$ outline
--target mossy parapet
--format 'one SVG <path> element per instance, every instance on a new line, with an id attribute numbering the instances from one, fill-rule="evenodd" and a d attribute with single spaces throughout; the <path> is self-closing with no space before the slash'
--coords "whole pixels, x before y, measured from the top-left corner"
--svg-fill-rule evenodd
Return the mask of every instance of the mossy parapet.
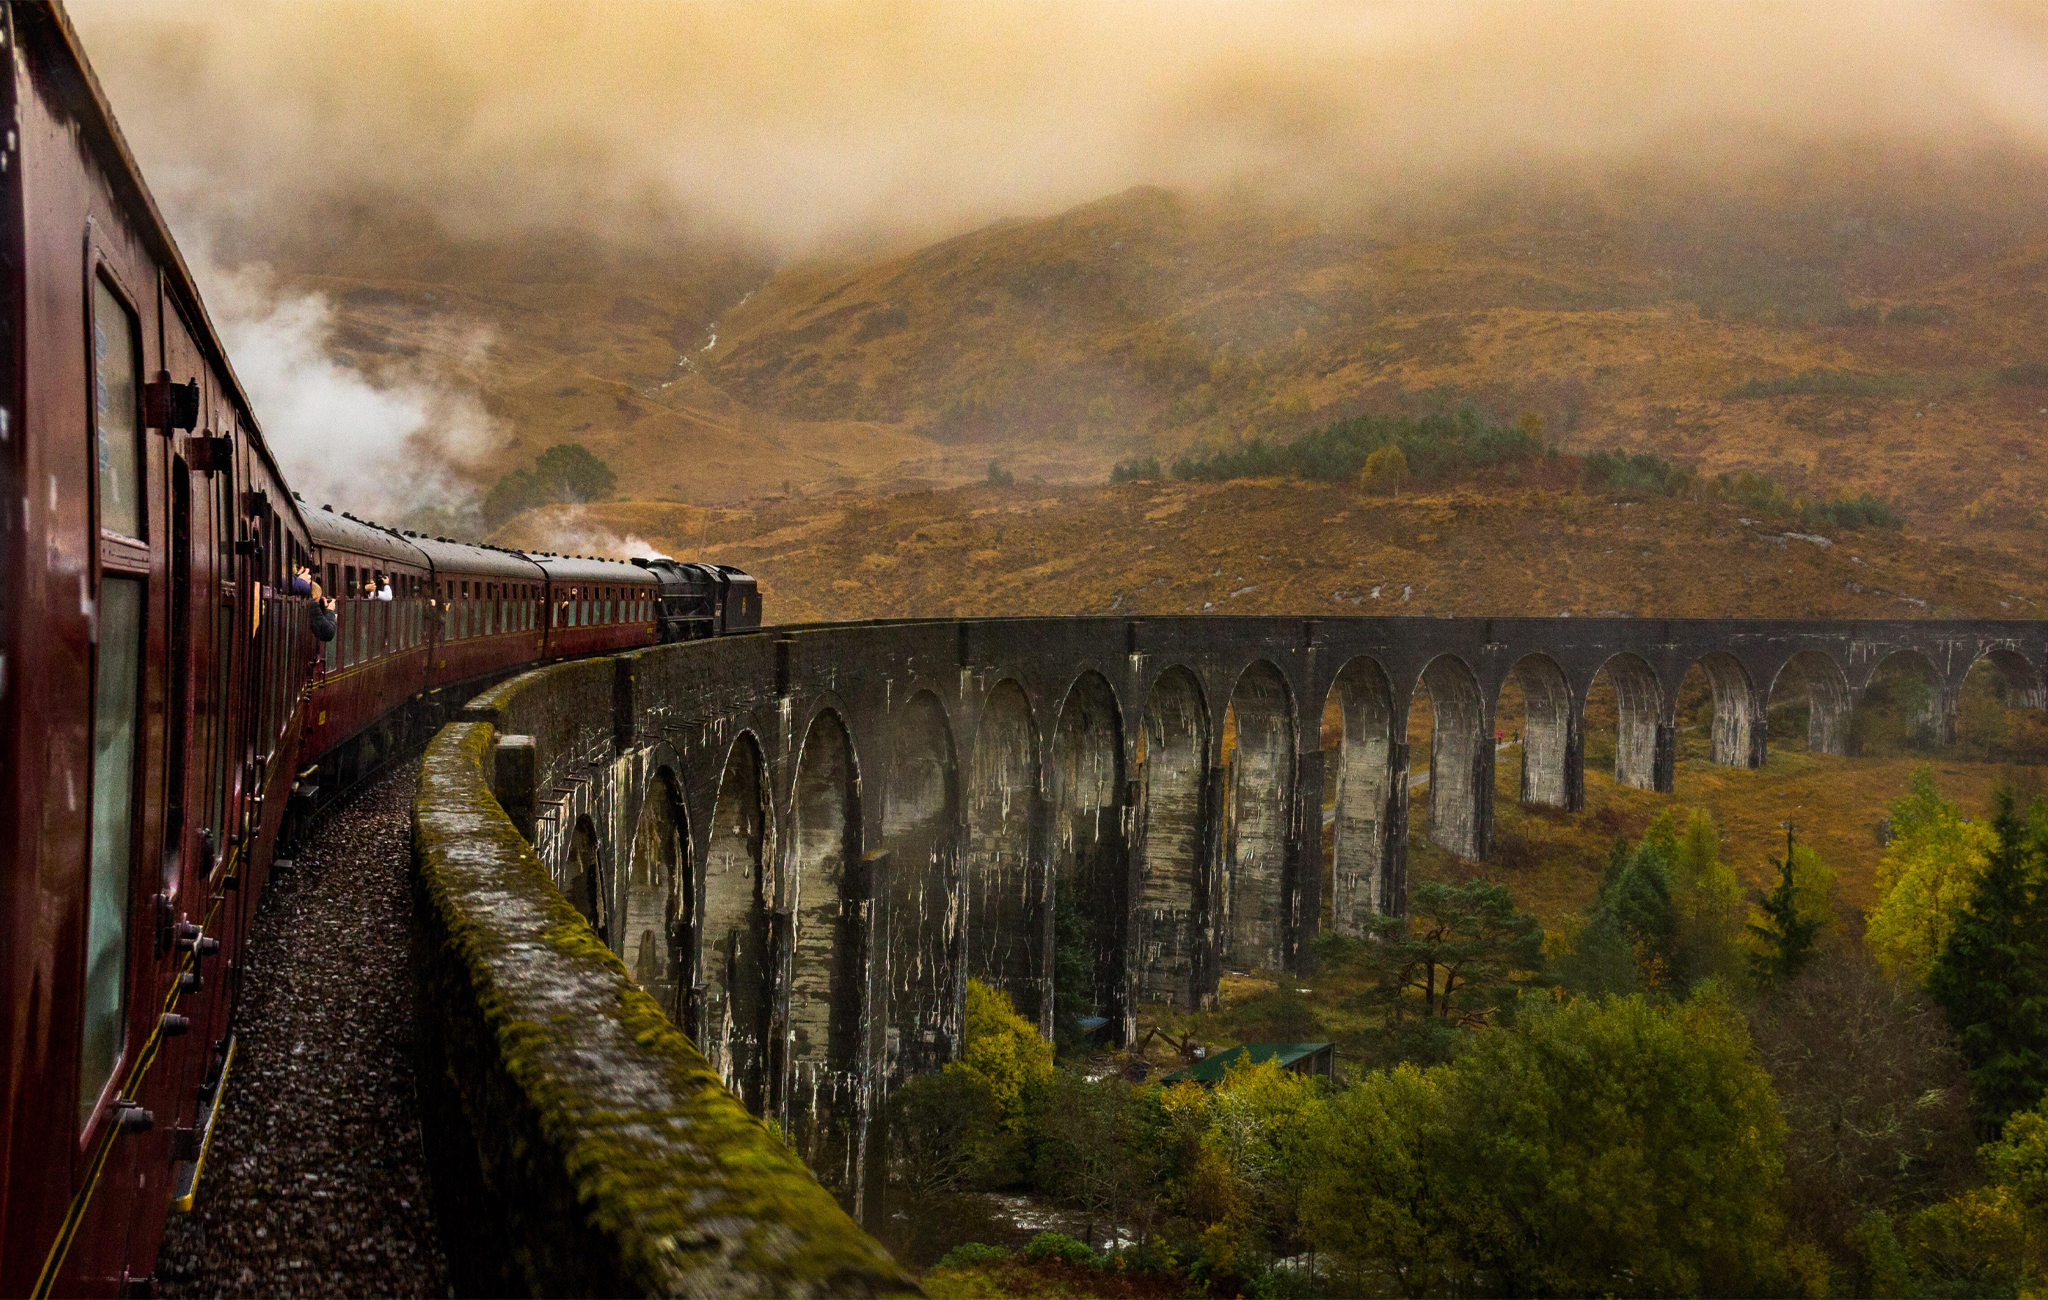
<path id="1" fill-rule="evenodd" d="M 463 1289 L 482 1293 L 728 1296 L 913 1295 L 917 1287 L 768 1128 L 747 1111 L 559 892 L 491 793 L 484 766 L 498 733 L 488 720 L 444 727 L 425 753 L 413 816 L 414 943 L 428 1144 L 451 1257 Z M 520 709 L 518 696 L 500 688 L 477 701 L 486 709 Z"/>

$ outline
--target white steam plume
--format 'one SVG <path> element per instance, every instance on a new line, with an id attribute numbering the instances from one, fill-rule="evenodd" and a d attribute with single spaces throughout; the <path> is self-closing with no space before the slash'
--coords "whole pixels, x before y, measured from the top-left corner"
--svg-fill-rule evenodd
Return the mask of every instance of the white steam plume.
<path id="1" fill-rule="evenodd" d="M 315 508 L 327 503 L 382 522 L 473 528 L 477 504 L 475 489 L 455 471 L 502 440 L 477 395 L 448 377 L 416 364 L 366 371 L 346 362 L 334 345 L 334 307 L 324 295 L 285 291 L 261 266 L 225 270 L 202 256 L 193 269 L 264 435 L 288 481 Z M 471 348 L 488 346 L 479 334 Z"/>
<path id="2" fill-rule="evenodd" d="M 527 521 L 525 531 L 536 537 L 531 549 L 625 561 L 637 557 L 666 559 L 673 558 L 647 539 L 635 533 L 620 534 L 591 519 L 586 508 L 578 504 L 538 511 Z"/>

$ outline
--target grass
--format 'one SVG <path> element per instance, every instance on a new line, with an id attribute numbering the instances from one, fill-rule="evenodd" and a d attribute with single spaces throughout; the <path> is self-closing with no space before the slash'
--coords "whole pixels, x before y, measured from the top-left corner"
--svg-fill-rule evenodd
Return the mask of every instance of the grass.
<path id="1" fill-rule="evenodd" d="M 1727 400 L 1740 401 L 1789 396 L 1819 396 L 1865 398 L 1909 395 L 1922 391 L 1925 385 L 1921 377 L 1908 374 L 1869 373 L 1826 369 L 1811 369 L 1787 376 L 1751 379 L 1732 388 L 1726 393 Z"/>

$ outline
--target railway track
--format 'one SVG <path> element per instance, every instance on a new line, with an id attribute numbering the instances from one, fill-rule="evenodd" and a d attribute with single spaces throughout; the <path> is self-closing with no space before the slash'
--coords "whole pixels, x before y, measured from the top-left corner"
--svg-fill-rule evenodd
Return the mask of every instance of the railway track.
<path id="1" fill-rule="evenodd" d="M 155 1273 L 161 1295 L 447 1295 L 448 1275 L 431 1207 L 415 1088 L 412 988 L 407 974 L 409 819 L 417 755 L 390 764 L 323 815 L 290 865 L 279 862 L 250 940 L 233 1067 L 192 1213 L 172 1217 Z"/>

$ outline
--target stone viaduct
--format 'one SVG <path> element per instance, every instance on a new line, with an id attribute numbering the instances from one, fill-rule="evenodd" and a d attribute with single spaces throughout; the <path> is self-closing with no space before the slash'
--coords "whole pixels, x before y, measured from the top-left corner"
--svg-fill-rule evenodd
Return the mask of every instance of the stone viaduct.
<path id="1" fill-rule="evenodd" d="M 1845 753 L 1852 710 L 1882 663 L 1899 656 L 1925 678 L 1925 723 L 1950 736 L 1963 677 L 1989 658 L 2015 704 L 2047 705 L 2048 624 L 2036 622 L 1583 619 L 1162 617 L 905 621 L 776 629 L 540 669 L 477 697 L 463 717 L 496 728 L 485 779 L 560 889 L 754 1113 L 779 1121 L 814 1172 L 857 1202 L 877 1173 L 874 1122 L 893 1084 L 954 1054 L 969 976 L 1002 988 L 1050 1032 L 1056 1013 L 1103 1017 L 1111 1034 L 1131 1035 L 1137 1003 L 1202 1004 L 1226 969 L 1297 969 L 1324 920 L 1345 934 L 1405 906 L 1410 702 L 1422 682 L 1433 714 L 1426 817 L 1431 838 L 1466 858 L 1487 858 L 1494 819 L 1496 703 L 1511 676 L 1526 700 L 1520 798 L 1569 811 L 1582 807 L 1586 696 L 1603 668 L 1617 696 L 1616 779 L 1646 789 L 1673 788 L 1679 685 L 1696 664 L 1712 684 L 1712 761 L 1755 768 L 1765 760 L 1765 707 L 1782 673 L 1804 681 L 1813 751 Z M 1333 695 L 1343 713 L 1342 745 L 1325 752 L 1319 724 Z M 1324 793 L 1334 787 L 1333 861 L 1324 863 Z"/>

